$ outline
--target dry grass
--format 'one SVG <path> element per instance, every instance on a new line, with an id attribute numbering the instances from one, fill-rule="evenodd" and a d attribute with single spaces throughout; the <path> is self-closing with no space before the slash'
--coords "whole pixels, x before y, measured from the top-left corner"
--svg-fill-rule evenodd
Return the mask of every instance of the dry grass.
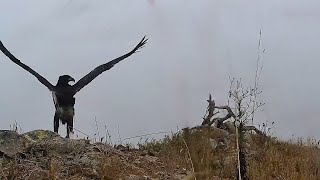
<path id="1" fill-rule="evenodd" d="M 275 139 L 261 140 L 261 138 L 255 137 L 255 145 L 254 149 L 256 149 L 257 153 L 249 162 L 249 174 L 251 179 L 276 179 L 305 180 L 320 179 L 320 174 L 319 170 L 320 166 L 320 159 L 319 157 L 320 153 L 319 149 L 316 144 L 304 143 L 301 141 L 295 142 L 291 141 L 289 142 L 285 142 Z"/>
<path id="2" fill-rule="evenodd" d="M 119 179 L 122 173 L 121 172 L 127 168 L 123 167 L 125 166 L 119 158 L 119 157 L 114 156 L 109 158 L 104 156 L 102 156 L 102 158 L 98 166 L 98 172 L 100 177 L 104 180 Z"/>
<path id="3" fill-rule="evenodd" d="M 105 144 L 86 144 L 79 141 L 73 141 L 63 145 L 59 148 L 50 143 L 42 143 L 35 145 L 26 157 L 6 158 L 0 159 L 0 179 L 46 179 L 50 180 L 63 179 L 101 179 L 105 180 L 114 179 L 124 179 L 128 177 L 135 176 L 141 177 L 145 176 L 163 179 L 180 179 L 184 178 L 201 180 L 224 179 L 236 179 L 237 173 L 235 135 L 231 135 L 222 130 L 216 129 L 200 129 L 196 130 L 187 130 L 167 136 L 163 139 L 158 141 L 153 140 L 139 145 L 139 149 L 130 149 L 123 151 L 119 151 L 109 147 L 107 149 Z M 301 140 L 295 141 L 282 141 L 276 138 L 248 134 L 245 136 L 247 147 L 248 178 L 253 179 L 265 180 L 274 179 L 290 179 L 288 180 L 320 179 L 320 151 L 316 142 L 310 140 L 306 142 Z M 38 153 L 43 151 L 47 153 Z"/>
<path id="4" fill-rule="evenodd" d="M 204 130 L 191 131 L 187 131 L 171 135 L 160 141 L 154 141 L 140 145 L 140 149 L 147 149 L 150 151 L 158 151 L 160 158 L 165 162 L 169 164 L 177 164 L 181 167 L 187 168 L 189 172 L 194 172 L 197 179 L 211 179 L 218 176 L 224 178 L 234 179 L 236 174 L 235 163 L 237 158 L 233 155 L 234 148 L 213 149 L 211 141 L 213 139 L 221 139 L 225 136 L 221 133 L 203 129 Z M 230 141 L 231 146 L 235 145 L 231 138 Z"/>
<path id="5" fill-rule="evenodd" d="M 215 177 L 219 177 L 223 179 L 236 179 L 237 174 L 235 140 L 235 138 L 232 134 L 227 136 L 219 131 L 204 130 L 188 131 L 175 134 L 160 141 L 153 141 L 140 146 L 142 149 L 157 150 L 161 158 L 165 160 L 167 163 L 174 162 L 191 171 L 193 165 L 197 179 L 212 179 Z M 251 179 L 258 179 L 263 180 L 276 179 L 305 180 L 320 179 L 320 150 L 316 143 L 310 141 L 306 142 L 299 140 L 294 142 L 293 140 L 285 142 L 274 138 L 255 135 L 247 135 L 247 141 L 248 177 Z M 216 148 L 212 148 L 212 139 L 224 139 L 230 140 L 230 145 Z M 187 149 L 183 142 L 185 139 Z M 189 159 L 189 152 L 191 156 Z M 190 161 L 191 158 L 192 165 Z"/>

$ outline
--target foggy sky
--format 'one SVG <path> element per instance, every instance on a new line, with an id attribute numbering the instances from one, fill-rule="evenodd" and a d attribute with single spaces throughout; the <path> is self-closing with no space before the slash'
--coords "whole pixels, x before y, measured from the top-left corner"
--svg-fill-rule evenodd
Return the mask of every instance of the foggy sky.
<path id="1" fill-rule="evenodd" d="M 267 49 L 262 58 L 263 72 L 260 80 L 263 93 L 260 99 L 266 103 L 256 120 L 255 125 L 266 121 L 275 122 L 273 130 L 276 135 L 286 138 L 302 136 L 320 138 L 318 128 L 320 123 L 317 115 L 320 101 L 318 80 L 320 27 L 318 22 L 320 14 L 320 2 L 313 0 L 306 1 L 290 0 L 249 1 L 221 0 L 205 0 L 193 1 L 189 0 L 99 1 L 72 0 L 66 1 L 35 1 L 1 0 L 0 13 L 0 39 L 13 54 L 54 84 L 60 75 L 68 74 L 78 80 L 97 66 L 129 52 L 146 34 L 149 39 L 148 44 L 139 52 L 126 59 L 98 77 L 76 95 L 76 103 L 75 128 L 93 137 L 96 132 L 95 118 L 98 123 L 100 135 L 104 135 L 106 124 L 114 141 L 132 136 L 161 131 L 175 131 L 179 128 L 200 124 L 206 108 L 208 93 L 212 93 L 218 104 L 226 104 L 229 85 L 228 75 L 241 78 L 248 84 L 253 82 L 258 51 L 259 30 L 263 30 L 261 47 Z M 53 122 L 54 108 L 50 92 L 30 74 L 13 63 L 1 53 L 0 58 L 0 76 L 1 90 L 0 97 L 1 129 L 8 129 L 16 120 L 24 132 L 36 129 L 46 129 L 53 130 Z M 65 135 L 65 126 L 60 125 L 60 134 Z M 75 131 L 81 138 L 85 135 Z"/>

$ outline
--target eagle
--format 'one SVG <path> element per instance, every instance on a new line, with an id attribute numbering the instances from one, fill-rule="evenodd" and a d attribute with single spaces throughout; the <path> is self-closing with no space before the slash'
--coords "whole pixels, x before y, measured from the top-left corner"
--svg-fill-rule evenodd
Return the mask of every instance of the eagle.
<path id="1" fill-rule="evenodd" d="M 5 47 L 0 40 L 0 49 L 10 60 L 30 73 L 34 76 L 45 86 L 52 92 L 53 100 L 55 108 L 54 121 L 54 132 L 58 133 L 59 125 L 59 119 L 62 124 L 67 124 L 67 133 L 66 138 L 70 138 L 69 137 L 70 132 L 73 132 L 73 118 L 75 114 L 74 111 L 75 100 L 74 95 L 87 85 L 99 75 L 104 72 L 112 68 L 116 64 L 134 54 L 146 44 L 148 39 L 144 36 L 142 40 L 129 52 L 119 57 L 97 67 L 83 77 L 78 81 L 72 85 L 68 84 L 76 80 L 69 75 L 61 75 L 58 80 L 57 84 L 54 86 L 46 79 L 34 70 L 22 62 L 18 59 Z"/>

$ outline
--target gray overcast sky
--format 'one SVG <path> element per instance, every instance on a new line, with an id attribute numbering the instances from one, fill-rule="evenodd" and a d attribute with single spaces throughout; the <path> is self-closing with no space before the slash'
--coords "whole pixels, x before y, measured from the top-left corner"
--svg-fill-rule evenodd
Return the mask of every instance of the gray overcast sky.
<path id="1" fill-rule="evenodd" d="M 266 120 L 275 122 L 274 133 L 284 138 L 289 138 L 293 135 L 320 138 L 318 127 L 320 123 L 317 115 L 320 101 L 319 91 L 320 86 L 317 80 L 319 63 L 320 2 L 315 0 L 302 1 L 294 0 L 253 0 L 199 0 L 195 1 L 187 0 L 96 1 L 76 0 L 36 1 L 0 0 L 0 39 L 12 53 L 49 80 L 52 84 L 56 84 L 59 75 L 69 74 L 77 80 L 99 65 L 128 52 L 147 34 L 149 41 L 145 48 L 101 75 L 76 95 L 76 106 L 75 127 L 92 136 L 96 132 L 95 115 L 100 127 L 100 133 L 104 135 L 104 125 L 108 125 L 111 134 L 116 141 L 119 132 L 122 138 L 151 132 L 176 130 L 177 126 L 181 128 L 200 124 L 205 110 L 208 93 L 211 92 L 218 103 L 225 105 L 229 83 L 228 76 L 241 77 L 250 84 L 253 80 L 258 49 L 259 30 L 262 29 L 262 48 L 267 48 L 262 60 L 264 68 L 261 79 L 263 91 L 262 99 L 266 103 L 256 122 L 258 124 Z M 37 129 L 53 129 L 54 108 L 50 92 L 31 75 L 0 54 L 0 76 L 1 90 L 0 97 L 1 129 L 7 129 L 15 120 L 26 131 Z M 61 125 L 63 134 L 66 128 Z"/>

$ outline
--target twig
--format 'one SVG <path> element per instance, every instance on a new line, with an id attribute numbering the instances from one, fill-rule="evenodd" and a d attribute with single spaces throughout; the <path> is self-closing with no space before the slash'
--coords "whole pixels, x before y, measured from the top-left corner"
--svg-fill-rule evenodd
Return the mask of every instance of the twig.
<path id="1" fill-rule="evenodd" d="M 257 109 L 263 105 L 265 104 L 263 103 L 258 104 L 244 119 L 245 120 L 247 120 L 250 116 L 254 114 Z M 254 102 L 254 104 L 255 104 L 255 103 Z"/>
<path id="2" fill-rule="evenodd" d="M 73 129 L 85 135 L 89 138 L 91 137 L 87 134 L 73 127 Z"/>
<path id="3" fill-rule="evenodd" d="M 237 158 L 238 172 L 238 176 L 239 180 L 242 180 L 241 170 L 240 157 L 240 152 L 239 137 L 238 125 L 239 124 L 235 123 L 236 131 L 236 138 L 237 154 Z"/>
<path id="4" fill-rule="evenodd" d="M 30 177 L 33 173 L 34 172 L 39 169 L 37 168 L 36 168 L 32 170 L 29 175 L 25 180 L 29 179 Z"/>
<path id="5" fill-rule="evenodd" d="M 98 136 L 99 140 L 100 139 L 100 135 L 98 125 L 96 118 L 96 115 L 94 118 L 95 123 Z"/>
<path id="6" fill-rule="evenodd" d="M 258 92 L 259 83 L 259 79 L 261 74 L 262 68 L 263 67 L 262 65 L 260 71 L 259 69 L 261 56 L 261 52 L 260 48 L 261 48 L 262 35 L 262 31 L 260 28 L 259 36 L 258 49 L 258 53 L 256 66 L 255 77 L 254 86 L 253 95 L 254 101 L 256 100 Z M 255 106 L 257 105 L 253 104 L 252 111 L 254 113 L 250 114 L 252 115 L 251 120 L 252 126 L 253 124 L 253 122 L 255 114 Z M 263 53 L 265 52 L 265 48 L 262 52 Z"/>
<path id="7" fill-rule="evenodd" d="M 119 139 L 119 143 L 122 144 L 123 140 L 121 138 L 119 126 L 118 124 L 118 131 L 117 131 Z"/>
<path id="8" fill-rule="evenodd" d="M 106 137 L 106 143 L 108 138 L 109 138 L 110 143 L 112 146 L 111 136 L 107 127 L 107 125 L 105 125 Z"/>
<path id="9" fill-rule="evenodd" d="M 4 179 L 7 180 L 9 179 L 5 176 L 5 175 L 3 170 L 1 169 L 3 168 L 0 169 Z"/>
<path id="10" fill-rule="evenodd" d="M 224 109 L 228 111 L 228 113 L 225 117 L 219 118 L 221 117 L 215 118 L 209 123 L 210 126 L 215 122 L 217 121 L 218 123 L 222 123 L 226 120 L 232 117 L 236 118 L 234 117 L 236 117 L 235 115 L 229 106 L 215 106 L 215 108 L 220 109 Z"/>
<path id="11" fill-rule="evenodd" d="M 186 147 L 189 158 L 189 160 L 191 164 L 192 173 L 194 174 L 195 172 L 194 166 L 191 158 L 191 154 L 187 144 L 185 140 L 183 139 L 182 139 L 184 143 L 184 144 Z M 193 178 L 196 180 L 196 176 Z"/>
<path id="12" fill-rule="evenodd" d="M 146 134 L 140 135 L 129 137 L 123 139 L 122 141 L 135 138 L 143 137 L 151 135 L 155 135 L 160 134 L 171 133 L 169 131 L 167 132 L 159 132 Z"/>

